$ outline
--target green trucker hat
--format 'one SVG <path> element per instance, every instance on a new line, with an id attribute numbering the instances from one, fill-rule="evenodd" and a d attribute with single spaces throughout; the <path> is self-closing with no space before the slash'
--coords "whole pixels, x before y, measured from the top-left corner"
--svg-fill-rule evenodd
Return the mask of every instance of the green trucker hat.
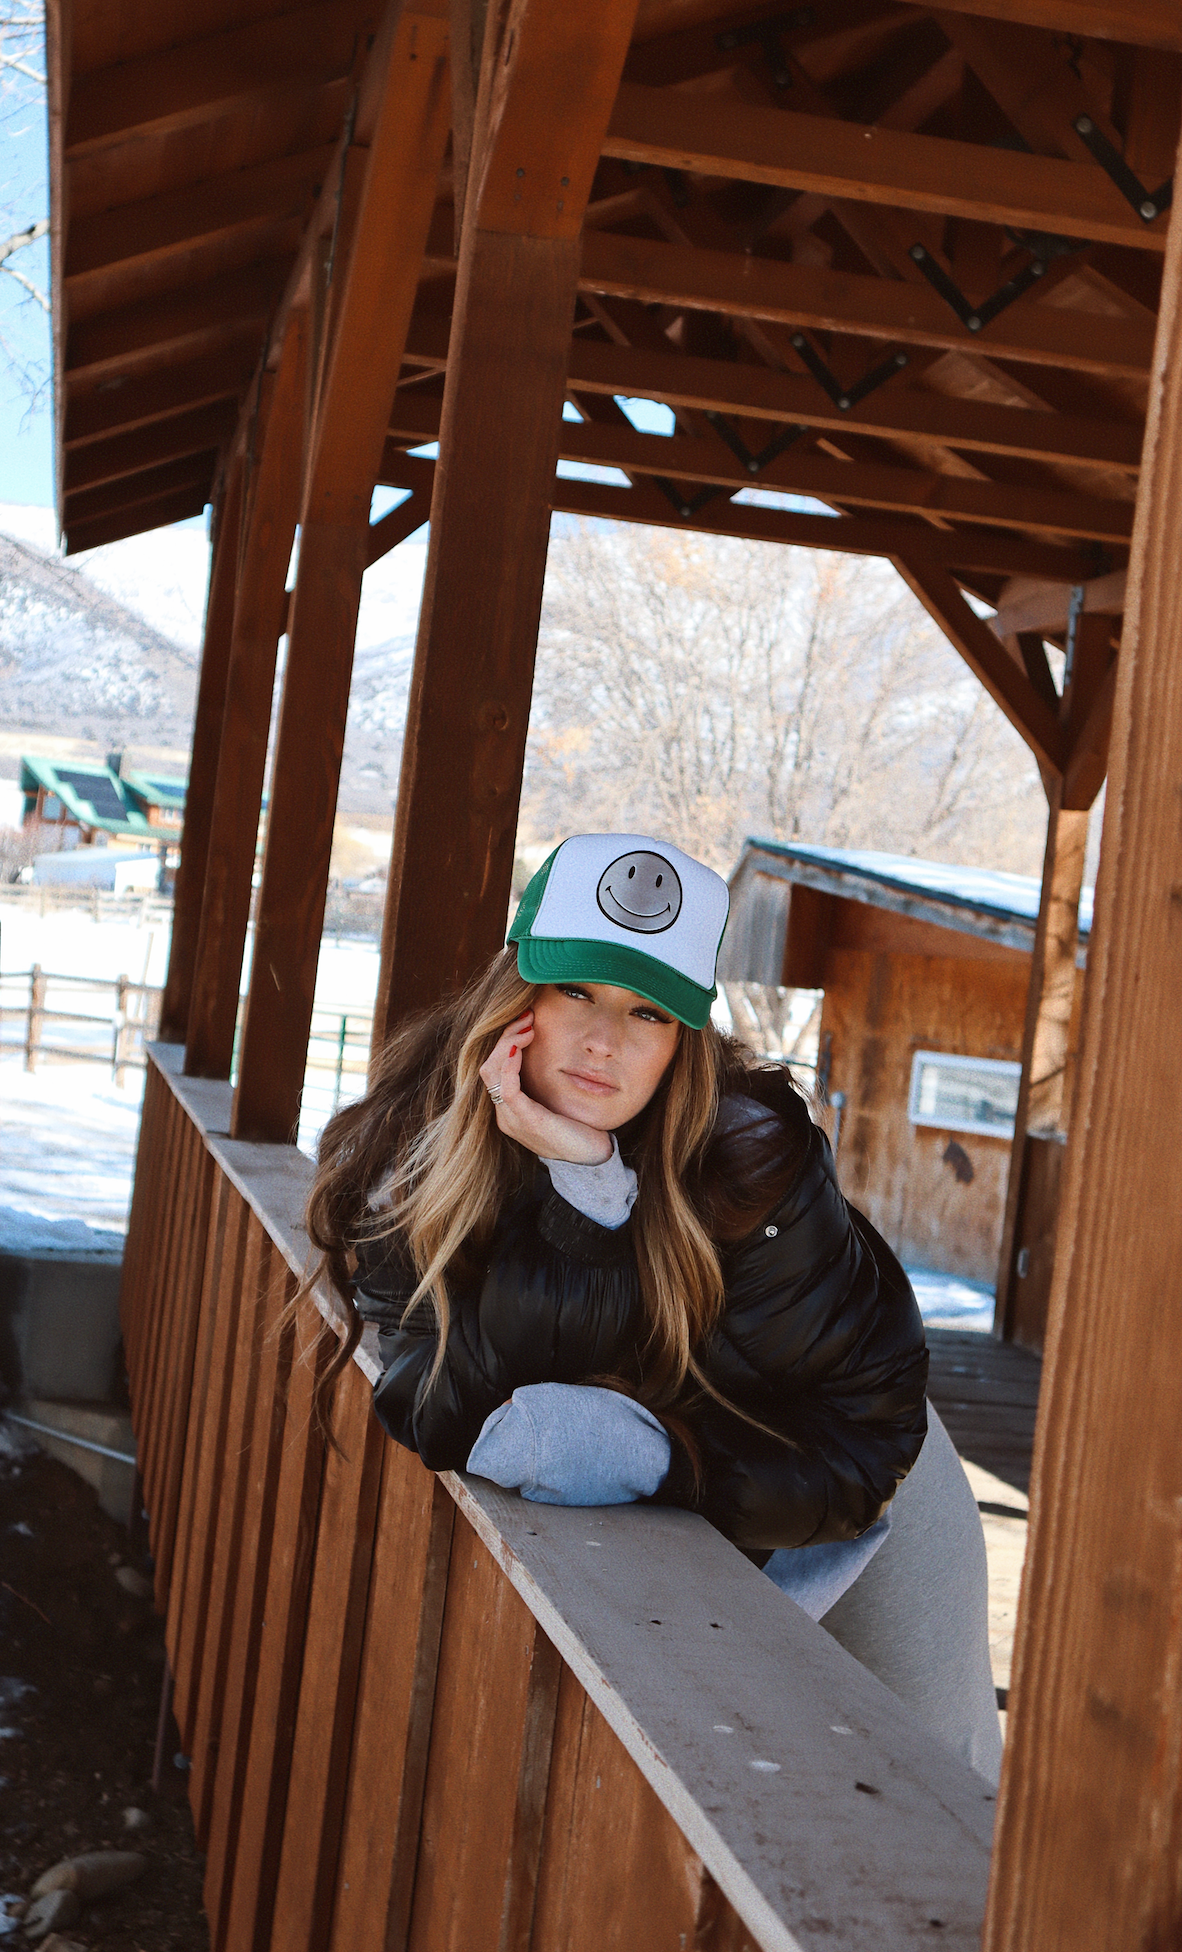
<path id="1" fill-rule="evenodd" d="M 729 909 L 728 886 L 720 876 L 673 846 L 646 836 L 627 834 L 586 834 L 568 838 L 552 853 L 528 884 L 507 937 L 516 947 L 521 976 L 532 983 L 599 982 L 632 989 L 695 1029 L 706 1025 L 716 993 L 715 967 Z"/>

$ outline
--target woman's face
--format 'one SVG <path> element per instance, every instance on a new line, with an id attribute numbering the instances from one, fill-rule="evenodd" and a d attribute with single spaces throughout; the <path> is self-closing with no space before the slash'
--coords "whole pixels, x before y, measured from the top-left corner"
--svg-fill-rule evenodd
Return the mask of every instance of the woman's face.
<path id="1" fill-rule="evenodd" d="M 539 990 L 533 1009 L 533 1037 L 522 1053 L 521 1084 L 527 1095 L 554 1112 L 605 1132 L 621 1128 L 650 1102 L 676 1050 L 681 1027 L 667 1012 L 628 989 L 597 983 L 548 985 Z"/>

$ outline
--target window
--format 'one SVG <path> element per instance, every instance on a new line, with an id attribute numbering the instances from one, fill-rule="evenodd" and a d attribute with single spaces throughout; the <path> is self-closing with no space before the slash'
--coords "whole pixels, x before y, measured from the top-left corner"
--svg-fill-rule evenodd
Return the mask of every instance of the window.
<path id="1" fill-rule="evenodd" d="M 919 1050 L 913 1056 L 908 1113 L 914 1124 L 1009 1138 L 1013 1137 L 1021 1072 L 1020 1063 Z"/>

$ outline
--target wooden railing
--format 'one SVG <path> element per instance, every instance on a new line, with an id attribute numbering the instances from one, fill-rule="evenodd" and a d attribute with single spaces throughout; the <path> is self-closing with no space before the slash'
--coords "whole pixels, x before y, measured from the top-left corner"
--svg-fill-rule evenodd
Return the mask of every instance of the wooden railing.
<path id="1" fill-rule="evenodd" d="M 987 1786 L 920 1729 L 895 1699 L 698 1517 L 664 1509 L 569 1510 L 533 1505 L 474 1478 L 433 1475 L 384 1436 L 369 1408 L 375 1353 L 368 1343 L 338 1381 L 334 1414 L 340 1450 L 327 1446 L 312 1414 L 312 1387 L 324 1346 L 317 1304 L 283 1319 L 306 1254 L 299 1219 L 311 1167 L 293 1148 L 228 1140 L 229 1086 L 181 1077 L 179 1047 L 156 1047 L 150 1064 L 124 1281 L 124 1322 L 138 1448 L 198 1840 L 207 1857 L 205 1894 L 214 1952 L 721 1952 L 864 1951 L 979 1943 L 994 1808 Z"/>

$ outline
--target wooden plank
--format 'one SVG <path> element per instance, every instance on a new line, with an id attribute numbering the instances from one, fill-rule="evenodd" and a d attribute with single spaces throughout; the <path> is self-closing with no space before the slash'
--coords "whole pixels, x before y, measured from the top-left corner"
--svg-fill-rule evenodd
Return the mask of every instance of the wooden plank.
<path id="1" fill-rule="evenodd" d="M 408 1952 L 464 1952 L 472 1946 L 503 1946 L 507 1952 L 528 1948 L 561 1664 L 556 1651 L 469 1525 L 459 1520 L 453 1538 L 408 1946 Z"/>
<path id="2" fill-rule="evenodd" d="M 636 163 L 926 212 L 1162 253 L 1165 243 L 1165 220 L 1146 224 L 1102 171 L 1086 163 L 1003 149 L 874 124 L 868 126 L 715 94 L 704 96 L 626 82 L 620 87 L 603 153 Z"/>
<path id="3" fill-rule="evenodd" d="M 589 231 L 583 238 L 579 290 L 721 314 L 961 352 L 987 348 L 989 357 L 1143 382 L 1148 374 L 1153 332 L 1139 322 L 1080 313 L 1035 303 L 1010 307 L 976 334 L 969 334 L 938 294 L 925 286 L 818 267 L 795 265 L 728 252 Z"/>
<path id="4" fill-rule="evenodd" d="M 938 1918 L 941 1943 L 968 1952 L 978 1944 L 994 1804 L 985 1784 L 923 1731 L 913 1716 L 703 1522 L 684 1512 L 630 1509 L 583 1512 L 527 1504 L 476 1479 L 448 1478 L 465 1514 L 735 1910 L 761 1952 L 850 1952 L 933 1943 Z"/>
<path id="5" fill-rule="evenodd" d="M 1063 809 L 1061 787 L 1051 786 L 1039 912 L 1035 933 L 1023 1039 L 1022 1065 L 998 1277 L 996 1328 L 1006 1338 L 1040 1349 L 1042 1345 L 1042 1309 L 1034 1322 L 1025 1319 L 1022 1282 L 1017 1270 L 1018 1226 L 1027 1169 L 1028 1133 L 1052 1134 L 1066 1129 L 1069 1109 L 1064 1096 L 1077 974 L 1078 912 L 1087 840 L 1088 814 Z"/>
<path id="6" fill-rule="evenodd" d="M 175 361 L 192 359 L 240 343 L 248 331 L 254 332 L 256 345 L 263 336 L 286 275 L 287 259 L 267 260 L 207 280 L 183 291 L 123 306 L 80 323 L 69 331 L 64 361 L 57 368 L 73 382 L 119 380 Z"/>
<path id="7" fill-rule="evenodd" d="M 1008 602 L 1003 599 L 995 617 L 988 621 L 999 639 L 1029 631 L 1055 632 L 1066 629 L 1072 606 L 1072 585 L 1049 584 L 1044 588 L 1027 591 Z M 1113 616 L 1123 614 L 1127 581 L 1127 570 L 1122 570 L 1087 580 L 1082 584 L 1084 594 L 1083 613 Z"/>
<path id="8" fill-rule="evenodd" d="M 1081 36 L 1168 50 L 1182 49 L 1182 25 L 1172 0 L 940 0 L 944 11 L 984 16 L 989 19 L 1026 24 L 1070 36 Z M 923 5 L 926 0 L 908 0 L 908 4 Z"/>
<path id="9" fill-rule="evenodd" d="M 1092 935 L 1075 1111 L 1068 1141 L 1016 1658 L 985 1946 L 988 1952 L 1023 1946 L 1167 1945 L 1182 1933 L 1182 1772 L 1178 1768 L 1182 1661 L 1177 1515 L 1182 1503 L 1180 1359 L 1178 1310 L 1162 1304 L 1182 1283 L 1182 1233 L 1172 1146 L 1164 1145 L 1182 1095 L 1182 1046 L 1176 1002 L 1182 987 L 1182 932 L 1179 928 L 1177 779 L 1182 768 L 1182 677 L 1176 651 L 1182 620 L 1176 558 L 1182 483 L 1182 221 L 1171 226 L 1115 708 L 1103 863 Z"/>
<path id="10" fill-rule="evenodd" d="M 345 1809 L 329 1952 L 354 1952 L 359 1946 L 405 1946 L 409 1921 L 455 1505 L 437 1478 L 407 1452 L 392 1443 L 382 1447 L 377 1526 Z"/>
<path id="11" fill-rule="evenodd" d="M 367 560 L 369 507 L 404 345 L 448 131 L 447 21 L 425 10 L 402 13 L 392 39 L 374 51 L 385 86 L 375 117 L 357 220 L 320 399 L 304 505 L 258 915 L 251 990 L 244 1025 L 233 1129 L 237 1136 L 285 1140 L 295 1128 L 312 1009 L 362 576 Z M 358 391 L 357 373 L 366 373 L 366 387 Z"/>
<path id="12" fill-rule="evenodd" d="M 202 494 L 202 506 L 212 493 L 218 457 L 216 447 L 162 465 L 144 468 L 133 475 L 93 488 L 74 490 L 67 482 L 63 499 L 63 521 L 73 534 L 92 527 L 104 517 L 155 504 L 191 490 Z"/>
<path id="13" fill-rule="evenodd" d="M 192 127 L 243 109 L 260 108 L 272 99 L 297 90 L 326 85 L 351 74 L 358 29 L 369 10 L 364 0 L 324 0 L 320 3 L 185 40 L 178 45 L 101 68 L 73 79 L 66 123 L 65 152 L 68 161 L 129 139 Z"/>
<path id="14" fill-rule="evenodd" d="M 670 1815 L 568 1668 L 562 1674 L 531 1952 L 632 1952 L 633 1947 L 717 1946 L 721 1895 Z"/>
<path id="15" fill-rule="evenodd" d="M 163 370 L 132 377 L 118 387 L 88 390 L 71 384 L 72 376 L 63 375 L 66 391 L 62 444 L 68 450 L 119 432 L 129 432 L 175 413 L 226 399 L 237 399 L 249 378 L 257 353 L 257 336 L 252 333 L 236 345 L 232 340 L 223 350 L 194 360 L 182 361 Z"/>
<path id="16" fill-rule="evenodd" d="M 226 1439 L 232 1387 L 232 1355 L 236 1344 L 248 1216 L 244 1203 L 231 1196 L 226 1209 L 220 1262 L 213 1271 L 208 1365 L 197 1446 L 191 1522 L 185 1568 L 185 1590 L 172 1657 L 175 1714 L 184 1739 L 192 1740 L 204 1650 L 207 1610 L 217 1533 L 218 1516 L 226 1470 Z"/>
<path id="17" fill-rule="evenodd" d="M 608 344 L 574 337 L 567 366 L 572 389 L 664 401 L 670 405 L 877 436 L 905 435 L 975 452 L 1018 455 L 1039 460 L 1069 460 L 1088 466 L 1134 470 L 1139 466 L 1142 428 L 1126 421 L 1092 419 L 959 399 L 907 383 L 905 377 L 841 411 L 808 377 L 753 364 Z M 428 336 L 411 336 L 407 357 L 425 347 Z M 446 363 L 446 337 L 441 335 L 438 357 Z"/>
<path id="18" fill-rule="evenodd" d="M 73 301 L 97 272 L 107 273 L 112 266 L 140 268 L 244 233 L 253 234 L 287 220 L 307 220 L 310 203 L 330 169 L 335 145 L 324 144 L 276 157 L 180 188 L 76 218 L 70 224 L 66 250 L 66 287 Z"/>
<path id="19" fill-rule="evenodd" d="M 201 1660 L 190 1742 L 189 1799 L 200 1849 L 206 1849 L 222 1719 L 226 1672 L 229 1660 L 234 1596 L 241 1552 L 249 1452 L 260 1363 L 260 1334 L 267 1293 L 267 1242 L 253 1215 L 248 1215 L 240 1273 L 241 1288 L 235 1340 L 230 1352 L 225 1434 L 226 1468 L 220 1490 L 204 1614 Z"/>
<path id="20" fill-rule="evenodd" d="M 265 1952 L 271 1944 L 271 1925 L 277 1885 L 306 1628 L 308 1600 L 324 1454 L 323 1434 L 315 1418 L 313 1392 L 323 1362 L 319 1338 L 320 1320 L 314 1308 L 305 1307 L 298 1322 L 287 1405 L 265 1598 L 260 1626 L 255 1693 L 241 1794 L 241 1811 L 222 1943 L 233 1952 Z"/>
<path id="21" fill-rule="evenodd" d="M 161 1462 L 153 1509 L 152 1543 L 158 1606 L 163 1613 L 171 1581 L 187 1429 L 214 1176 L 212 1160 L 201 1145 L 193 1163 L 193 1188 L 182 1278 L 178 1284 L 177 1305 L 171 1330 Z"/>
<path id="22" fill-rule="evenodd" d="M 990 631 L 987 624 L 971 609 L 952 577 L 939 567 L 926 563 L 918 550 L 894 558 L 897 569 L 1033 752 L 1041 765 L 1059 774 L 1064 760 L 1062 731 L 1055 716 Z"/>
<path id="23" fill-rule="evenodd" d="M 174 889 L 173 922 L 160 1022 L 160 1038 L 183 1042 L 187 1028 L 198 937 L 231 648 L 243 506 L 243 462 L 240 456 L 232 465 L 214 508 L 210 576 L 190 759 L 181 856 Z"/>
<path id="24" fill-rule="evenodd" d="M 139 429 L 90 444 L 69 456 L 68 493 L 72 497 L 84 490 L 124 479 L 178 460 L 220 449 L 238 420 L 235 402 L 227 400 L 204 405 Z"/>
<path id="25" fill-rule="evenodd" d="M 334 1425 L 341 1449 L 328 1452 L 318 1524 L 271 1943 L 276 1952 L 298 1945 L 302 1952 L 322 1952 L 329 1938 L 376 1521 L 381 1451 L 387 1440 L 372 1413 L 369 1388 L 360 1372 L 351 1364 L 342 1374 L 334 1395 Z"/>
<path id="26" fill-rule="evenodd" d="M 145 503 L 137 502 L 109 516 L 87 522 L 71 522 L 63 530 L 63 553 L 68 556 L 201 515 L 212 490 L 212 479 Z"/>
<path id="27" fill-rule="evenodd" d="M 667 436 L 639 432 L 629 424 L 562 421 L 559 448 L 562 459 L 685 482 L 718 484 L 735 491 L 756 482 L 760 488 L 812 497 L 847 507 L 866 507 L 992 524 L 1052 537 L 1073 536 L 1127 545 L 1132 529 L 1133 501 L 1102 501 L 1079 492 L 1031 485 L 1004 484 L 866 461 L 851 463 L 814 451 L 791 449 L 754 473 L 719 437 Z M 436 401 L 411 396 L 395 402 L 391 428 L 396 438 L 421 443 L 437 437 L 440 413 Z"/>
<path id="28" fill-rule="evenodd" d="M 298 512 L 308 334 L 306 313 L 291 312 L 275 378 L 265 380 L 259 412 L 261 453 L 254 481 L 249 482 L 250 504 L 236 594 L 199 925 L 188 1016 L 185 1067 L 189 1076 L 230 1077 L 270 725 L 277 645 L 284 618 L 285 586 Z"/>
<path id="29" fill-rule="evenodd" d="M 412 493 L 400 506 L 370 525 L 366 543 L 366 562 L 370 566 L 429 521 L 429 503 Z"/>
<path id="30" fill-rule="evenodd" d="M 216 1728 L 216 1752 L 209 1805 L 204 1902 L 213 1946 L 224 1946 L 226 1920 L 241 1821 L 249 1736 L 257 1686 L 259 1652 L 282 1461 L 286 1397 L 289 1384 L 294 1335 L 291 1323 L 280 1328 L 280 1316 L 295 1285 L 284 1260 L 268 1241 L 259 1269 L 264 1288 L 255 1357 L 258 1367 L 253 1420 L 242 1468 L 245 1477 L 240 1546 L 227 1645 L 226 1673 Z"/>

